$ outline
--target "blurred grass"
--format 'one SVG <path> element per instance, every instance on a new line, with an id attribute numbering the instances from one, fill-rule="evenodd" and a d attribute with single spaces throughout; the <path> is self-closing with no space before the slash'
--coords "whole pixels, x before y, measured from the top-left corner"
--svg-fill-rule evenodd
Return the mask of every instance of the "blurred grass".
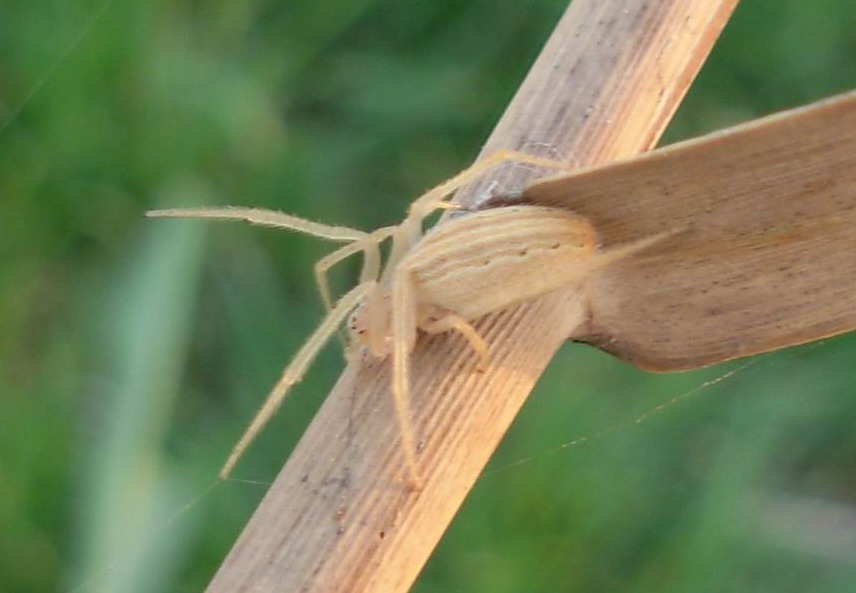
<path id="1" fill-rule="evenodd" d="M 225 455 L 283 365 L 323 314 L 311 284 L 311 265 L 326 249 L 312 239 L 234 225 L 142 220 L 149 207 L 200 203 L 269 206 L 319 220 L 370 228 L 397 221 L 410 198 L 470 162 L 565 6 L 559 0 L 395 2 L 365 0 L 160 2 L 9 0 L 0 23 L 0 579 L 0 592 L 201 591 L 265 489 L 238 481 L 208 489 Z M 557 357 L 418 583 L 416 591 L 682 591 L 852 591 L 856 576 L 856 366 L 856 340 L 845 336 L 766 357 L 741 372 L 635 424 L 631 420 L 735 366 L 674 375 L 647 375 L 582 346 L 570 345 Z M 668 141 L 690 136 L 856 86 L 856 15 L 848 1 L 744 0 L 669 131 Z M 237 477 L 270 481 L 341 368 L 341 356 L 330 347 L 238 469 Z M 600 431 L 609 433 L 576 446 L 560 445 Z"/>

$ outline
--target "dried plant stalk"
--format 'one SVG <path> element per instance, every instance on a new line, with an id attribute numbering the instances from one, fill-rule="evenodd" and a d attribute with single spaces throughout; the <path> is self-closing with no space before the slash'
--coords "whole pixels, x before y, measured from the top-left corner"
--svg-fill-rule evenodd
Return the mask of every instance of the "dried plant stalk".
<path id="1" fill-rule="evenodd" d="M 562 291 L 486 318 L 477 327 L 491 346 L 491 365 L 484 374 L 473 373 L 473 356 L 460 336 L 441 335 L 419 340 L 411 364 L 413 427 L 420 441 L 419 459 L 425 478 L 425 489 L 415 493 L 402 483 L 406 471 L 389 388 L 389 364 L 367 359 L 349 365 L 207 590 L 212 593 L 241 591 L 388 592 L 407 591 L 551 357 L 583 319 L 581 308 L 570 305 L 577 300 Z M 652 147 L 736 4 L 736 0 L 574 0 L 484 150 L 483 155 L 505 147 L 585 165 L 607 161 Z M 509 166 L 484 182 L 501 191 L 518 190 L 543 172 Z M 477 190 L 460 198 L 473 203 Z"/>

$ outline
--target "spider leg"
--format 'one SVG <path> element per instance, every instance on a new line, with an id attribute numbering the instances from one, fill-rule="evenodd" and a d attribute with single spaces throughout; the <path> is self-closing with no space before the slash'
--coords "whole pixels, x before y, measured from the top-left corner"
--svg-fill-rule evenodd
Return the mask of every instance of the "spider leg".
<path id="1" fill-rule="evenodd" d="M 377 288 L 377 283 L 372 281 L 358 285 L 345 294 L 333 308 L 287 366 L 265 401 L 240 439 L 234 447 L 219 474 L 220 479 L 227 479 L 235 465 L 246 449 L 274 413 L 285 397 L 290 387 L 299 381 L 318 353 L 346 316 L 367 295 Z"/>
<path id="2" fill-rule="evenodd" d="M 404 265 L 396 270 L 392 290 L 392 326 L 393 360 L 392 390 L 405 459 L 409 474 L 411 487 L 418 490 L 422 488 L 422 479 L 417 468 L 414 436 L 410 416 L 409 385 L 409 356 L 416 338 L 416 306 L 412 276 L 410 270 Z"/>
<path id="3" fill-rule="evenodd" d="M 364 251 L 364 264 L 361 270 L 360 283 L 379 279 L 381 260 L 379 245 L 387 238 L 392 235 L 396 227 L 389 226 L 376 229 L 365 238 L 351 243 L 340 248 L 319 260 L 314 268 L 316 283 L 323 302 L 327 311 L 332 310 L 332 301 L 327 274 L 330 268 L 350 256 L 361 251 Z"/>
<path id="4" fill-rule="evenodd" d="M 334 307 L 326 275 L 329 268 L 353 254 L 362 251 L 366 254 L 360 278 L 360 283 L 378 279 L 380 272 L 380 252 L 378 246 L 392 231 L 393 227 L 385 227 L 369 233 L 347 227 L 326 225 L 307 220 L 276 211 L 252 208 L 225 207 L 227 208 L 187 208 L 152 210 L 146 212 L 146 217 L 184 218 L 199 218 L 246 221 L 255 224 L 292 230 L 339 242 L 351 242 L 315 263 L 315 274 L 316 282 L 325 310 L 329 313 Z M 343 337 L 343 345 L 347 342 Z"/>
<path id="5" fill-rule="evenodd" d="M 503 149 L 490 154 L 424 194 L 411 205 L 410 212 L 420 218 L 424 218 L 436 209 L 438 204 L 446 196 L 483 175 L 488 169 L 505 162 L 517 162 L 547 168 L 563 170 L 574 169 L 571 165 L 556 160 L 532 156 L 522 152 Z"/>
<path id="6" fill-rule="evenodd" d="M 437 209 L 452 209 L 460 206 L 443 200 L 449 195 L 465 185 L 475 180 L 493 167 L 505 162 L 518 162 L 552 169 L 569 170 L 575 167 L 561 161 L 533 156 L 522 152 L 503 149 L 492 153 L 419 197 L 411 204 L 408 214 L 394 234 L 392 251 L 386 268 L 391 271 L 421 237 L 423 220 Z"/>
<path id="7" fill-rule="evenodd" d="M 392 236 L 397 226 L 389 226 L 379 228 L 371 232 L 369 236 L 362 241 L 364 248 L 364 265 L 361 272 L 360 283 L 366 282 L 372 280 L 378 280 L 381 272 L 381 257 L 379 249 L 380 244 L 388 238 Z"/>
<path id="8" fill-rule="evenodd" d="M 385 239 L 392 235 L 396 227 L 390 226 L 377 229 L 371 233 L 366 239 L 354 242 L 338 249 L 324 257 L 315 264 L 314 269 L 316 284 L 326 311 L 329 312 L 332 308 L 332 301 L 329 283 L 327 274 L 330 268 L 353 254 L 363 251 L 364 255 L 364 261 L 359 280 L 360 284 L 379 279 L 381 268 L 381 257 L 379 246 Z M 345 359 L 350 360 L 353 352 L 349 352 L 349 342 L 347 333 L 339 328 L 339 339 L 345 352 Z M 377 300 L 370 295 L 368 301 Z"/>
<path id="9" fill-rule="evenodd" d="M 479 358 L 478 371 L 485 371 L 489 365 L 489 355 L 487 345 L 485 341 L 473 326 L 473 325 L 458 315 L 447 310 L 440 316 L 421 323 L 420 326 L 426 333 L 435 334 L 451 330 L 457 331 L 464 337 Z"/>
<path id="10" fill-rule="evenodd" d="M 366 238 L 370 235 L 365 232 L 347 227 L 323 224 L 275 211 L 254 208 L 225 207 L 227 208 L 187 208 L 152 210 L 146 212 L 146 217 L 193 218 L 206 218 L 228 220 L 240 220 L 264 226 L 288 229 L 339 242 L 359 241 Z"/>

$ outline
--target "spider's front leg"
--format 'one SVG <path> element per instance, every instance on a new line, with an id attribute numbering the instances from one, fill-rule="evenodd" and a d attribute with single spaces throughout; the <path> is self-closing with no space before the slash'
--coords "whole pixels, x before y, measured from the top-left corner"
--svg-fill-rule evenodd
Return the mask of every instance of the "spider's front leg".
<path id="1" fill-rule="evenodd" d="M 219 474 L 220 479 L 227 479 L 233 468 L 251 442 L 273 415 L 286 396 L 291 386 L 300 381 L 308 368 L 324 345 L 349 313 L 362 301 L 379 289 L 377 281 L 370 281 L 358 285 L 345 294 L 332 309 L 301 348 L 283 372 L 280 378 L 267 397 L 264 403 L 230 454 Z"/>
<path id="2" fill-rule="evenodd" d="M 500 164 L 508 162 L 516 162 L 545 168 L 563 170 L 570 170 L 575 168 L 566 163 L 551 159 L 537 157 L 518 151 L 503 149 L 492 153 L 484 158 L 477 161 L 469 167 L 429 191 L 412 203 L 409 216 L 413 216 L 421 220 L 435 210 L 445 197 L 485 174 L 490 169 Z"/>
<path id="3" fill-rule="evenodd" d="M 409 357 L 416 340 L 416 311 L 417 305 L 412 272 L 408 265 L 400 265 L 395 269 L 392 284 L 391 316 L 392 322 L 392 390 L 406 464 L 408 469 L 410 486 L 418 490 L 422 488 L 423 481 L 417 466 L 415 441 L 412 428 L 409 386 Z"/>
<path id="4" fill-rule="evenodd" d="M 574 169 L 571 165 L 555 160 L 532 156 L 522 152 L 509 150 L 498 150 L 475 163 L 416 199 L 410 206 L 407 217 L 401 223 L 395 233 L 393 241 L 393 249 L 387 265 L 387 276 L 391 277 L 391 270 L 421 238 L 423 220 L 438 209 L 455 209 L 461 206 L 444 200 L 446 197 L 485 174 L 489 169 L 506 162 L 517 162 L 550 169 L 567 170 Z"/>
<path id="5" fill-rule="evenodd" d="M 329 268 L 352 254 L 364 251 L 366 255 L 360 282 L 378 279 L 380 260 L 378 244 L 389 235 L 394 227 L 388 227 L 369 233 L 348 227 L 322 224 L 276 211 L 256 208 L 226 207 L 222 208 L 181 208 L 150 210 L 146 212 L 146 217 L 174 218 L 212 219 L 234 221 L 243 221 L 259 225 L 296 231 L 334 241 L 349 243 L 321 260 L 315 265 L 316 281 L 321 297 L 328 312 L 332 309 L 332 302 L 326 277 L 326 273 Z"/>
<path id="6" fill-rule="evenodd" d="M 368 233 L 347 227 L 319 223 L 276 211 L 256 208 L 225 207 L 223 208 L 182 208 L 149 210 L 145 213 L 146 217 L 215 219 L 235 221 L 243 221 L 264 226 L 292 230 L 338 242 L 345 242 L 358 241 L 368 237 Z"/>
<path id="7" fill-rule="evenodd" d="M 392 236 L 397 227 L 393 226 L 379 228 L 364 237 L 334 251 L 316 262 L 314 268 L 316 283 L 323 302 L 327 311 L 333 308 L 328 278 L 329 269 L 341 261 L 361 251 L 364 253 L 364 262 L 361 270 L 359 284 L 373 280 L 379 280 L 381 269 L 381 257 L 379 248 L 383 241 Z"/>
<path id="8" fill-rule="evenodd" d="M 212 219 L 232 221 L 243 221 L 259 225 L 291 230 L 334 241 L 348 243 L 315 263 L 315 279 L 325 309 L 328 313 L 334 308 L 327 278 L 327 274 L 330 268 L 350 256 L 360 252 L 364 252 L 364 262 L 360 277 L 360 283 L 379 280 L 381 265 L 380 244 L 394 232 L 397 227 L 383 227 L 370 233 L 348 227 L 322 224 L 276 211 L 256 208 L 227 207 L 223 208 L 182 208 L 151 210 L 145 213 L 147 217 L 172 218 Z"/>

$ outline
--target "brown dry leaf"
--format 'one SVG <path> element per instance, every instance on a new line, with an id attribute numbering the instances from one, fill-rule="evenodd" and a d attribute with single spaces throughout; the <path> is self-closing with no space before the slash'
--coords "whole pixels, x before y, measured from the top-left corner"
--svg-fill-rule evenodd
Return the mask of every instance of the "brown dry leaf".
<path id="1" fill-rule="evenodd" d="M 673 238 L 609 267 L 591 280 L 591 321 L 575 337 L 649 370 L 669 371 L 696 367 L 801 343 L 856 329 L 856 91 L 622 161 L 534 184 L 525 190 L 524 197 L 535 203 L 571 209 L 591 220 L 607 248 L 667 230 L 679 231 Z"/>

